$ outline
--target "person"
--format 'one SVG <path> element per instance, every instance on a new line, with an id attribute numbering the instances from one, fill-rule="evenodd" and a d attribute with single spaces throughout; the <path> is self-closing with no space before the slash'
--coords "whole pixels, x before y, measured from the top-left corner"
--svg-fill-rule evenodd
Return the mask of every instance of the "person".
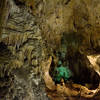
<path id="1" fill-rule="evenodd" d="M 62 83 L 61 82 L 62 78 L 64 81 L 65 82 L 70 79 L 71 75 L 72 77 L 72 72 L 71 71 L 67 66 L 63 66 L 62 61 L 59 61 L 58 63 L 58 67 L 57 67 L 54 69 L 55 73 L 54 80 L 56 84 Z"/>

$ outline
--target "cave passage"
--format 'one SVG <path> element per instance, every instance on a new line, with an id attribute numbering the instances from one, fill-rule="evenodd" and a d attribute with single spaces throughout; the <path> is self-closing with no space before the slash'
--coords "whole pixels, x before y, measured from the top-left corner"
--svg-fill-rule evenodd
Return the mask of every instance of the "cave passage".
<path id="1" fill-rule="evenodd" d="M 80 53 L 80 52 L 76 50 L 76 51 L 71 47 L 70 46 L 68 47 L 65 46 L 67 45 L 65 44 L 62 45 L 66 45 L 61 47 L 64 47 L 63 50 L 57 51 L 59 52 L 54 52 L 55 55 L 58 60 L 57 64 L 55 64 L 55 60 L 53 57 L 53 60 L 51 64 L 50 73 L 51 76 L 54 81 L 55 81 L 55 77 L 54 79 L 55 73 L 55 68 L 59 66 L 59 62 L 61 61 L 62 62 L 61 66 L 67 66 L 72 72 L 73 74 L 74 75 L 65 82 L 70 82 L 70 81 L 77 84 L 81 84 L 81 85 L 85 86 L 90 89 L 96 89 L 98 87 L 100 79 L 99 75 L 91 68 L 88 66 L 90 66 L 90 62 L 89 61 L 85 55 Z"/>

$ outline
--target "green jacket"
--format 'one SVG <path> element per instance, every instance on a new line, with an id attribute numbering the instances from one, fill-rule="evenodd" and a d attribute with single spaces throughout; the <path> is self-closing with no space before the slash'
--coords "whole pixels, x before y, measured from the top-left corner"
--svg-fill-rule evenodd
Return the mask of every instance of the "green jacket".
<path id="1" fill-rule="evenodd" d="M 60 67 L 55 68 L 56 73 L 55 76 L 55 80 L 56 82 L 60 82 L 62 78 L 66 81 L 72 76 L 72 73 L 68 67 L 65 67 L 61 65 Z"/>

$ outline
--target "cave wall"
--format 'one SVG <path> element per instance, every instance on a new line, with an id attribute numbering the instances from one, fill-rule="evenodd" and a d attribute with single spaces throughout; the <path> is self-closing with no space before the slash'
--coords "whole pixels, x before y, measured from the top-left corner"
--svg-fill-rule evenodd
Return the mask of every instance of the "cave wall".
<path id="1" fill-rule="evenodd" d="M 69 56 L 73 58 L 73 62 L 74 60 L 74 54 L 78 52 L 82 55 L 86 56 L 87 54 L 91 54 L 98 53 L 100 49 L 100 28 L 99 30 L 100 24 L 100 12 L 99 14 L 100 6 L 100 1 L 98 0 L 45 0 L 10 0 L 9 3 L 10 6 L 6 16 L 8 16 L 6 21 L 6 25 L 3 29 L 0 41 L 0 42 L 5 44 L 8 51 L 8 48 L 13 56 L 13 58 L 10 62 L 9 60 L 10 64 L 9 69 L 12 69 L 11 74 L 13 75 L 14 79 L 12 87 L 9 91 L 5 99 L 11 100 L 15 99 L 22 100 L 22 99 L 29 100 L 46 100 L 47 98 L 46 94 L 44 90 L 44 83 L 41 82 L 42 80 L 41 62 L 50 55 L 54 51 L 59 51 L 59 49 L 64 49 L 65 49 L 64 53 L 66 53 L 72 49 L 73 53 L 69 52 Z M 64 43 L 65 48 L 61 45 Z M 9 52 L 8 54 L 8 60 L 9 58 Z M 4 69 L 7 70 L 8 72 L 8 69 Z M 4 64 L 5 66 L 5 61 Z"/>
<path id="2" fill-rule="evenodd" d="M 67 38 L 72 38 L 72 40 L 70 42 L 71 45 L 73 43 L 75 38 L 78 42 L 79 47 L 77 48 L 82 52 L 89 53 L 89 54 L 94 52 L 98 52 L 100 49 L 100 36 L 99 31 L 100 33 L 99 26 L 100 28 L 99 19 L 100 21 L 99 16 L 100 16 L 99 9 L 100 4 L 99 0 L 92 1 L 90 0 L 57 0 L 49 1 L 51 0 L 46 0 L 45 2 L 44 9 L 44 13 L 45 13 L 43 17 L 45 19 L 42 24 L 43 24 L 43 33 L 45 38 L 46 36 L 46 39 L 51 46 L 51 47 L 58 46 L 58 44 L 61 44 L 60 41 L 63 36 L 66 38 L 69 37 Z M 72 35 L 73 37 L 70 36 L 70 34 L 74 34 L 74 36 Z M 68 44 L 69 46 L 69 41 Z M 67 37 L 66 36 L 67 34 Z"/>
<path id="3" fill-rule="evenodd" d="M 99 12 L 99 8 L 100 4 L 99 0 L 92 1 L 90 0 L 54 0 L 51 2 L 50 0 L 46 0 L 43 7 L 43 12 L 44 16 L 42 17 L 43 19 L 43 23 L 41 24 L 42 34 L 43 39 L 44 39 L 48 46 L 48 53 L 51 49 L 51 53 L 53 50 L 54 55 L 56 55 L 56 51 L 64 52 L 66 57 L 64 58 L 65 62 L 69 62 L 69 66 L 73 71 L 76 77 L 81 80 L 85 80 L 84 74 L 83 77 L 80 72 L 84 72 L 85 73 L 88 69 L 85 67 L 90 67 L 91 64 L 87 58 L 87 55 L 96 54 L 100 54 L 100 33 L 99 26 L 100 28 L 99 19 L 100 14 Z M 88 77 L 87 79 L 92 80 L 92 79 Z M 79 56 L 80 54 L 80 58 Z M 94 75 L 93 77 L 95 77 Z"/>
<path id="4" fill-rule="evenodd" d="M 1 37 L 3 27 L 5 26 L 8 16 L 9 10 L 9 5 L 8 0 L 1 0 L 0 3 L 1 1 L 0 6 L 0 35 Z"/>
<path id="5" fill-rule="evenodd" d="M 0 75 L 0 88 L 1 93 L 0 98 L 7 100 L 41 100 L 48 99 L 46 96 L 44 84 L 41 77 L 42 73 L 41 68 L 41 62 L 45 57 L 43 50 L 44 46 L 41 35 L 41 31 L 37 23 L 37 17 L 32 14 L 31 5 L 33 6 L 33 1 L 35 0 L 32 0 L 28 2 L 23 2 L 19 0 L 10 0 L 8 3 L 10 7 L 9 10 L 8 14 L 7 12 L 8 17 L 7 18 L 5 27 L 3 27 L 2 33 L 0 41 L 0 61 L 4 64 L 0 64 L 0 70 L 2 77 L 2 79 Z M 3 47 L 4 45 L 4 49 Z M 11 57 L 11 61 L 10 59 Z M 9 63 L 9 67 L 8 65 Z M 7 69 L 6 67 L 7 65 Z M 7 72 L 7 76 L 6 74 Z"/>

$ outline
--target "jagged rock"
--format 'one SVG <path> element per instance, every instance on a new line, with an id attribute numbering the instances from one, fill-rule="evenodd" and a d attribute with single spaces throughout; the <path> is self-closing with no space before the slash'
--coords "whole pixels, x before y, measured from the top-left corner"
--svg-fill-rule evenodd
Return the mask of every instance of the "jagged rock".
<path id="1" fill-rule="evenodd" d="M 0 50 L 2 50 L 0 54 L 0 59 L 1 57 L 4 62 L 4 65 L 1 65 L 0 68 L 1 73 L 0 73 L 3 78 L 4 79 L 5 79 L 6 71 L 7 71 L 13 75 L 14 79 L 15 80 L 9 81 L 10 78 L 11 79 L 12 79 L 10 75 L 10 74 L 7 74 L 9 78 L 8 79 L 8 80 L 4 80 L 3 82 L 0 81 L 1 84 L 0 87 L 7 87 L 7 89 L 5 89 L 2 91 L 0 91 L 5 93 L 2 95 L 2 99 L 3 98 L 7 100 L 13 100 L 18 98 L 18 100 L 23 100 L 21 99 L 28 100 L 33 100 L 48 99 L 45 93 L 45 89 L 44 84 L 42 81 L 41 74 L 42 73 L 40 69 L 41 66 L 40 65 L 41 59 L 44 59 L 45 55 L 43 56 L 42 52 L 44 45 L 43 47 L 43 43 L 41 35 L 41 31 L 37 24 L 36 25 L 36 20 L 35 16 L 33 16 L 29 10 L 32 4 L 33 7 L 33 0 L 31 0 L 31 4 L 32 3 L 31 5 L 29 0 L 29 2 L 25 2 L 25 5 L 20 5 L 20 1 L 18 5 L 14 2 L 18 0 L 10 0 L 9 2 L 10 6 L 8 20 L 7 18 L 6 26 L 4 27 L 0 41 L 0 43 L 2 43 L 7 46 L 6 47 L 7 49 L 1 47 Z M 9 66 L 10 67 L 6 68 L 5 61 L 7 64 L 7 60 L 9 62 Z M 9 86 L 10 82 L 12 82 L 12 88 Z M 10 60 L 11 53 L 13 56 L 14 57 Z M 2 60 L 1 62 L 3 63 Z M 8 86 L 7 84 L 8 82 Z M 1 94 L 0 97 L 1 98 Z M 10 51 L 7 51 L 8 50 Z M 32 56 L 33 55 L 35 56 Z M 5 57 L 2 57 L 3 56 Z M 38 70 L 35 70 L 36 69 Z"/>

